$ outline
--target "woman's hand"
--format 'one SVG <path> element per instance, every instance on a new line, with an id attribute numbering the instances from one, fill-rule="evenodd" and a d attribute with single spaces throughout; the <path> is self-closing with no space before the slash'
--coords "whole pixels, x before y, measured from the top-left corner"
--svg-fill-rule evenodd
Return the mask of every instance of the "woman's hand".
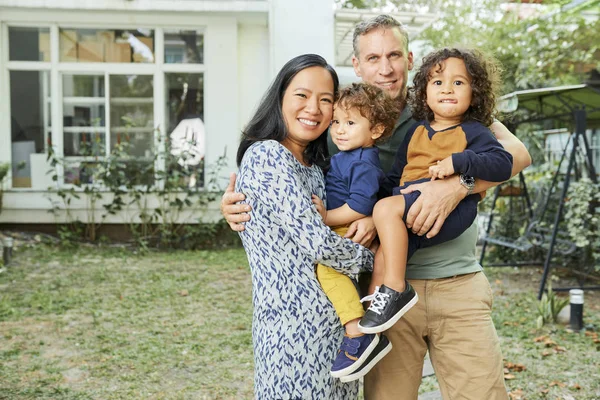
<path id="1" fill-rule="evenodd" d="M 365 217 L 355 221 L 351 223 L 346 234 L 344 236 L 345 238 L 349 238 L 356 243 L 358 243 L 365 247 L 369 247 L 372 242 L 375 238 L 377 233 L 372 217 Z"/>
<path id="2" fill-rule="evenodd" d="M 327 211 L 323 202 L 321 198 L 314 194 L 312 196 L 312 202 L 321 216 L 324 222 L 326 222 L 327 216 Z"/>
<path id="3" fill-rule="evenodd" d="M 246 222 L 250 220 L 250 215 L 246 213 L 251 211 L 251 207 L 246 204 L 236 204 L 236 203 L 245 199 L 245 196 L 241 193 L 234 192 L 236 176 L 233 172 L 230 176 L 230 181 L 222 197 L 220 205 L 221 213 L 224 217 L 232 230 L 240 232 L 245 229 L 243 222 Z"/>

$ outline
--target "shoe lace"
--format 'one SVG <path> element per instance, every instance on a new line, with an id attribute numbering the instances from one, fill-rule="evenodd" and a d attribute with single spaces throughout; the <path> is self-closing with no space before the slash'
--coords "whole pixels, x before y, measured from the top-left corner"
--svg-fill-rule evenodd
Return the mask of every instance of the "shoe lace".
<path id="1" fill-rule="evenodd" d="M 372 301 L 368 309 L 368 310 L 374 312 L 380 316 L 386 304 L 386 299 L 391 296 L 388 294 L 379 292 L 379 286 L 377 286 L 373 294 L 366 296 L 360 300 L 362 302 L 368 301 Z"/>

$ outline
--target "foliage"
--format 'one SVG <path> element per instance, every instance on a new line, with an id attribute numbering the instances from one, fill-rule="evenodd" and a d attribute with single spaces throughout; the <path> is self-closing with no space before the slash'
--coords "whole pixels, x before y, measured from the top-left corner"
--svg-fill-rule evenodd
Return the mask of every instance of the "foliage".
<path id="1" fill-rule="evenodd" d="M 584 82 L 589 71 L 600 67 L 599 46 L 596 33 L 600 30 L 600 18 L 587 18 L 580 8 L 566 9 L 566 0 L 553 1 L 542 4 L 523 4 L 501 0 L 433 0 L 423 1 L 377 0 L 365 1 L 338 1 L 339 7 L 352 8 L 374 7 L 382 11 L 426 11 L 436 16 L 435 21 L 411 41 L 424 41 L 425 50 L 449 46 L 476 47 L 493 54 L 504 67 L 503 94 L 517 90 Z"/>
<path id="2" fill-rule="evenodd" d="M 157 132 L 158 149 L 150 159 L 142 159 L 132 156 L 133 149 L 128 137 L 116 143 L 107 157 L 97 156 L 105 153 L 102 141 L 97 137 L 93 142 L 83 146 L 81 151 L 86 161 L 79 163 L 79 178 L 74 180 L 72 185 L 59 185 L 61 173 L 72 168 L 67 159 L 57 157 L 50 145 L 48 153 L 48 160 L 51 166 L 50 173 L 57 186 L 50 188 L 49 198 L 52 203 L 51 213 L 58 217 L 62 215 L 68 223 L 59 230 L 59 237 L 67 245 L 81 233 L 85 239 L 93 242 L 98 239 L 98 230 L 109 216 L 121 215 L 139 247 L 144 250 L 151 246 L 165 248 L 194 247 L 185 243 L 184 238 L 195 237 L 190 232 L 209 232 L 218 229 L 219 223 L 206 223 L 193 227 L 188 224 L 197 222 L 202 213 L 206 211 L 208 205 L 219 196 L 218 174 L 226 161 L 224 153 L 215 164 L 205 171 L 204 160 L 186 150 L 173 153 L 171 143 L 161 141 L 161 134 Z M 85 199 L 86 218 L 82 222 L 75 214 L 73 209 L 74 201 Z"/>
<path id="3" fill-rule="evenodd" d="M 593 262 L 596 271 L 600 271 L 600 219 L 597 214 L 597 210 L 600 199 L 600 184 L 595 184 L 588 178 L 583 178 L 570 184 L 566 207 L 565 219 L 569 222 L 567 226 L 569 235 L 578 248 L 584 248 L 584 258 L 583 262 Z"/>
<path id="4" fill-rule="evenodd" d="M 559 298 L 552 289 L 552 279 L 548 279 L 547 293 L 543 293 L 542 296 L 537 305 L 538 317 L 536 321 L 538 329 L 542 328 L 546 323 L 554 322 L 553 323 L 557 322 L 557 317 L 560 312 L 569 302 L 569 298 Z"/>

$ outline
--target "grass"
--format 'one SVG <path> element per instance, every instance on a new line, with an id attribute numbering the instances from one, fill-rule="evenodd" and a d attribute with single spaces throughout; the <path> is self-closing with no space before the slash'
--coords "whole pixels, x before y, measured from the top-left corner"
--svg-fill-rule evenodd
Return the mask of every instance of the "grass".
<path id="1" fill-rule="evenodd" d="M 87 247 L 66 251 L 40 245 L 17 251 L 14 264 L 0 272 L 0 399 L 252 399 L 251 284 L 245 255 L 242 249 L 133 255 L 121 249 Z M 513 398 L 534 399 L 600 399 L 600 349 L 593 336 L 568 332 L 563 326 L 550 325 L 536 331 L 535 294 L 539 277 L 539 271 L 503 269 L 488 272 L 495 293 L 494 318 L 501 340 L 506 362 L 523 365 L 507 371 L 507 384 Z M 585 323 L 598 329 L 600 325 L 600 295 L 586 293 Z M 422 393 L 436 388 L 435 377 L 425 378 L 421 388 Z"/>

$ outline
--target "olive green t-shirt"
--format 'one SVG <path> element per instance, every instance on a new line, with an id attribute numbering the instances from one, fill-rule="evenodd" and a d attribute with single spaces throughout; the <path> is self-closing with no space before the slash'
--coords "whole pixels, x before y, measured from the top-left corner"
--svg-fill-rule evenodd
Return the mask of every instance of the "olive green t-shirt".
<path id="1" fill-rule="evenodd" d="M 406 275 L 408 279 L 432 279 L 443 278 L 480 271 L 482 269 L 477 260 L 475 254 L 477 235 L 477 225 L 475 221 L 467 230 L 456 239 L 428 248 L 417 250 L 408 262 Z M 412 118 L 412 114 L 409 108 L 405 107 L 399 118 L 391 138 L 381 144 L 378 144 L 380 161 L 384 172 L 388 173 L 392 166 L 396 152 L 410 128 L 416 121 Z M 339 152 L 328 135 L 328 142 L 330 155 Z"/>

